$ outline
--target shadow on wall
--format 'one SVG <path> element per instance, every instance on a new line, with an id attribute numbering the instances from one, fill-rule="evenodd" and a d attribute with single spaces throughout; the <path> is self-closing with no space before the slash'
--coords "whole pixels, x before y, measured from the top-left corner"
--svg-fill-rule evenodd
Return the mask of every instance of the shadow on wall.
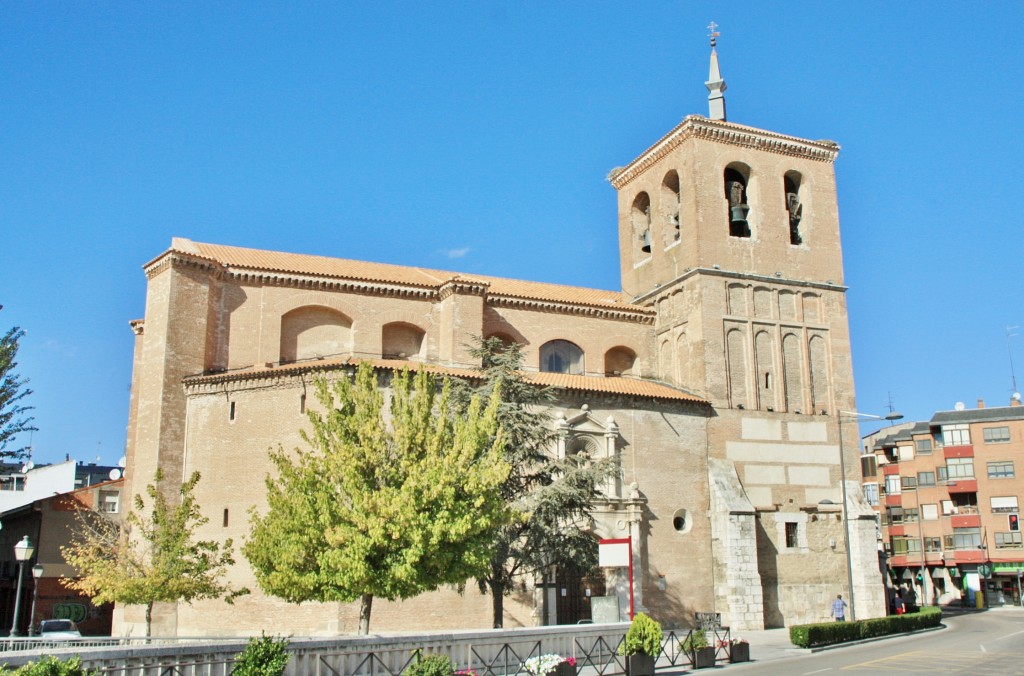
<path id="1" fill-rule="evenodd" d="M 766 629 L 773 628 L 780 628 L 785 626 L 784 618 L 779 606 L 778 571 L 777 562 L 778 550 L 775 544 L 768 535 L 761 518 L 755 518 L 758 559 L 758 571 L 761 578 L 764 606 L 764 625 Z"/>

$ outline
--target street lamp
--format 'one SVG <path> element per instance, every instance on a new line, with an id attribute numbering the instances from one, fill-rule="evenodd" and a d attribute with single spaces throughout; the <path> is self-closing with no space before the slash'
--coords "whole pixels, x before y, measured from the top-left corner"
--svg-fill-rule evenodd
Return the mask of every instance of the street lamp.
<path id="1" fill-rule="evenodd" d="M 20 608 L 20 603 L 24 563 L 30 559 L 34 553 L 34 546 L 31 544 L 27 534 L 14 547 L 15 558 L 18 563 L 18 580 L 16 592 L 14 612 L 11 629 L 9 635 L 14 637 L 19 635 L 17 628 L 18 617 Z"/>
<path id="2" fill-rule="evenodd" d="M 847 566 L 847 573 L 849 592 L 851 620 L 856 621 L 855 596 L 853 578 L 853 569 L 850 534 L 848 499 L 846 484 L 846 470 L 843 433 L 843 417 L 848 416 L 854 420 L 861 417 L 871 419 L 893 421 L 904 418 L 901 414 L 894 412 L 881 416 L 857 412 L 844 411 L 840 410 L 837 416 L 839 431 L 839 442 L 841 473 L 842 503 Z"/>
<path id="3" fill-rule="evenodd" d="M 37 563 L 32 567 L 31 571 L 34 581 L 32 603 L 31 607 L 29 628 L 28 635 L 33 636 L 34 634 L 36 603 L 38 592 L 39 583 L 44 571 L 44 567 L 41 564 Z"/>

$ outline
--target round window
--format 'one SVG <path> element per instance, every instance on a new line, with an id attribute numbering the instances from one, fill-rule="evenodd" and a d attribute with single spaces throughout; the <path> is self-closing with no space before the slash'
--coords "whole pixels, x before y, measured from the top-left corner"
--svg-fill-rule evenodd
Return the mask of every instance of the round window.
<path id="1" fill-rule="evenodd" d="M 692 522 L 686 509 L 678 509 L 673 516 L 673 526 L 676 531 L 682 533 L 686 533 L 690 531 L 692 526 Z"/>

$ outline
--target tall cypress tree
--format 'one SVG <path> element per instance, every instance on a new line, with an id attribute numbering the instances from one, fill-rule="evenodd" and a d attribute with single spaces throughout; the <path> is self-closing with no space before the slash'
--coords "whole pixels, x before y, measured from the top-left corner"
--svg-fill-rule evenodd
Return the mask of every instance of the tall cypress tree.
<path id="1" fill-rule="evenodd" d="M 29 382 L 14 371 L 17 366 L 15 360 L 21 339 L 26 333 L 19 327 L 12 327 L 0 340 L 0 458 L 21 458 L 25 456 L 28 449 L 27 445 L 15 446 L 14 440 L 17 435 L 36 430 L 32 423 L 35 418 L 25 415 L 34 407 L 23 405 L 22 400 L 33 392 L 25 386 Z"/>
<path id="2" fill-rule="evenodd" d="M 476 388 L 466 384 L 460 393 L 464 399 L 471 391 L 500 392 L 501 400 L 497 420 L 503 435 L 501 447 L 511 470 L 500 491 L 514 518 L 499 529 L 494 552 L 485 575 L 476 577 L 480 590 L 491 594 L 493 627 L 503 627 L 503 602 L 520 576 L 543 574 L 550 567 L 572 567 L 587 570 L 597 565 L 597 550 L 593 536 L 586 528 L 603 482 L 620 471 L 615 460 L 570 456 L 560 460 L 553 455 L 554 431 L 550 410 L 556 399 L 556 391 L 533 384 L 522 372 L 523 355 L 519 344 L 506 344 L 496 338 L 477 338 L 470 351 L 481 360 L 481 379 Z"/>

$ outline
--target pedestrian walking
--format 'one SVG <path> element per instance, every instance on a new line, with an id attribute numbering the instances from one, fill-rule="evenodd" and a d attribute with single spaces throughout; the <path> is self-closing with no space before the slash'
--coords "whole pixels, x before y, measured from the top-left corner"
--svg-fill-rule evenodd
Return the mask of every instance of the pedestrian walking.
<path id="1" fill-rule="evenodd" d="M 903 615 L 905 612 L 905 605 L 902 597 L 897 590 L 894 600 L 895 613 L 898 615 Z"/>
<path id="2" fill-rule="evenodd" d="M 837 594 L 836 599 L 832 602 L 831 615 L 836 621 L 845 621 L 845 612 L 847 604 L 842 598 L 841 594 Z"/>

